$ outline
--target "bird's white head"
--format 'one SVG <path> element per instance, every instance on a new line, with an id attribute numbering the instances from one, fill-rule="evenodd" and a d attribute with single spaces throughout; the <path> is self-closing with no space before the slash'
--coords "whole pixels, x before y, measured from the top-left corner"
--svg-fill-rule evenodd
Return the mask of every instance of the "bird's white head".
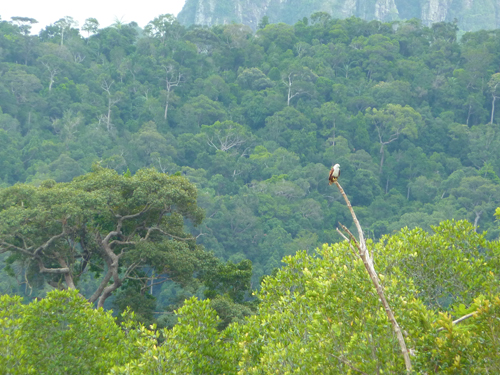
<path id="1" fill-rule="evenodd" d="M 337 178 L 339 177 L 340 173 L 340 164 L 335 164 L 333 167 L 333 176 Z"/>

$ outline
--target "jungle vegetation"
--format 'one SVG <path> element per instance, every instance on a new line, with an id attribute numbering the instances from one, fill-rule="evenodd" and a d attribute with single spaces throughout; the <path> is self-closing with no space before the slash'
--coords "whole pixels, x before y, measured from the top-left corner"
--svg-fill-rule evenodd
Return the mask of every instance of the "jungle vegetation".
<path id="1" fill-rule="evenodd" d="M 500 202 L 500 132 L 495 104 L 500 94 L 500 31 L 477 31 L 458 38 L 456 24 L 438 23 L 426 28 L 417 20 L 387 23 L 351 18 L 339 21 L 322 12 L 291 25 L 271 24 L 263 18 L 256 33 L 241 25 L 183 28 L 172 15 L 161 15 L 142 30 L 133 22 L 100 29 L 97 19 L 88 19 L 80 30 L 69 16 L 31 36 L 30 27 L 37 20 L 21 17 L 0 23 L 0 293 L 0 349 L 0 373 L 179 373 L 247 374 L 290 373 L 400 373 L 405 366 L 395 336 L 362 264 L 336 230 L 339 221 L 353 229 L 353 221 L 340 193 L 327 183 L 330 165 L 341 164 L 341 182 L 364 229 L 368 247 L 394 312 L 404 331 L 416 373 L 497 373 L 500 366 L 498 215 Z M 117 318 L 97 306 L 123 313 Z"/>

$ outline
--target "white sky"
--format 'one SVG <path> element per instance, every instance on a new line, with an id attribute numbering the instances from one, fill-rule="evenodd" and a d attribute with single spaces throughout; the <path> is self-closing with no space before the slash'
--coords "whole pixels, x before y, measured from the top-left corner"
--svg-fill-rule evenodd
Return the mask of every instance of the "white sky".
<path id="1" fill-rule="evenodd" d="M 101 28 L 106 27 L 114 23 L 116 18 L 126 23 L 134 21 L 138 23 L 140 27 L 143 27 L 149 22 L 161 14 L 171 14 L 178 15 L 186 0 L 141 0 L 137 1 L 115 0 L 3 0 L 0 6 L 0 14 L 1 20 L 8 21 L 14 16 L 29 17 L 35 19 L 40 23 L 33 25 L 32 32 L 36 34 L 47 25 L 52 24 L 58 20 L 66 16 L 70 16 L 78 22 L 80 28 L 87 18 L 96 18 L 99 22 Z"/>

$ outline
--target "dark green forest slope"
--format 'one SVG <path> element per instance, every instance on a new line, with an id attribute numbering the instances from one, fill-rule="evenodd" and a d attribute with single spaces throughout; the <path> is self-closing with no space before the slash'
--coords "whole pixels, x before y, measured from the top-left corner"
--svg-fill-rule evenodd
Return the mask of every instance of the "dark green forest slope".
<path id="1" fill-rule="evenodd" d="M 29 35 L 30 20 L 0 21 L 0 185 L 6 187 L 21 181 L 37 185 L 48 178 L 62 183 L 89 171 L 94 162 L 122 173 L 148 167 L 173 174 L 179 171 L 198 187 L 198 204 L 207 212 L 204 222 L 192 231 L 199 243 L 222 259 L 237 262 L 248 257 L 254 264 L 254 288 L 260 277 L 278 267 L 283 256 L 340 239 L 335 230 L 338 221 L 349 224 L 351 219 L 338 194 L 326 181 L 331 163 L 341 163 L 343 183 L 369 236 L 376 239 L 406 226 L 428 228 L 446 219 L 469 219 L 479 231 L 488 230 L 488 238 L 498 238 L 493 212 L 500 202 L 500 134 L 494 102 L 500 94 L 500 30 L 467 33 L 458 41 L 455 25 L 441 22 L 427 28 L 416 21 L 385 23 L 357 19 L 335 20 L 323 13 L 292 25 L 263 23 L 255 34 L 243 25 L 183 28 L 171 15 L 157 17 L 142 31 L 133 23 L 100 29 L 96 20 L 89 19 L 79 32 L 68 17 L 44 29 L 38 36 Z"/>
<path id="2" fill-rule="evenodd" d="M 79 32 L 68 17 L 31 36 L 29 18 L 0 22 L 0 293 L 0 374 L 68 374 L 165 374 L 290 374 L 402 373 L 435 374 L 495 374 L 500 368 L 499 226 L 500 214 L 500 133 L 496 101 L 500 94 L 500 31 L 467 32 L 459 41 L 454 24 L 438 23 L 427 29 L 417 21 L 398 23 L 367 22 L 356 18 L 334 20 L 322 12 L 293 25 L 261 23 L 257 33 L 242 25 L 184 28 L 170 14 L 156 18 L 143 31 L 134 23 L 101 29 L 95 19 L 89 19 Z M 339 221 L 352 229 L 353 219 L 336 187 L 328 184 L 328 170 L 333 163 L 341 163 L 341 182 L 366 232 L 359 253 L 335 231 Z M 135 313 L 125 312 L 118 320 L 95 305 L 122 311 L 131 305 Z M 400 349 L 394 332 L 399 332 L 409 350 Z M 30 294 L 44 297 L 29 301 L 13 294 Z M 377 275 L 365 273 L 371 256 Z M 249 301 L 249 289 L 259 290 L 254 301 Z M 158 330 L 154 322 L 174 328 Z"/>

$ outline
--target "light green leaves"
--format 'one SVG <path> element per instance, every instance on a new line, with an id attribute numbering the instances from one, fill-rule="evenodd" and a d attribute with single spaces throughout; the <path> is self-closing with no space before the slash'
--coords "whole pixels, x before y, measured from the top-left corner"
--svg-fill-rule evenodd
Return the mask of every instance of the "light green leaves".
<path id="1" fill-rule="evenodd" d="M 124 332 L 120 330 L 110 312 L 105 312 L 101 309 L 96 309 L 75 291 L 55 291 L 48 293 L 46 298 L 23 306 L 19 297 L 1 296 L 0 301 L 0 328 L 0 373 L 8 369 L 8 374 L 65 374 L 69 373 L 106 374 L 113 365 L 125 363 L 138 354 L 130 341 L 126 340 Z"/>

